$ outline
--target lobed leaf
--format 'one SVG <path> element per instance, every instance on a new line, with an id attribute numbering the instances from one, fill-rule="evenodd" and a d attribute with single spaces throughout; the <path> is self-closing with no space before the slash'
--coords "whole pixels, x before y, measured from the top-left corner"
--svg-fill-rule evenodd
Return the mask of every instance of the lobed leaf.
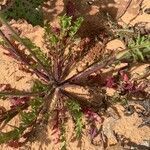
<path id="1" fill-rule="evenodd" d="M 60 21 L 61 31 L 61 36 L 64 37 L 68 34 L 67 33 L 70 29 L 72 21 L 72 17 L 68 17 L 67 15 L 64 15 L 60 17 Z"/>
<path id="2" fill-rule="evenodd" d="M 34 92 L 43 92 L 48 90 L 48 85 L 44 84 L 39 80 L 34 80 L 33 87 L 32 85 L 31 91 Z"/>
<path id="3" fill-rule="evenodd" d="M 83 22 L 83 17 L 81 17 L 77 18 L 77 19 L 71 27 L 70 26 L 69 36 L 72 37 L 75 35 L 81 26 L 81 25 Z"/>
<path id="4" fill-rule="evenodd" d="M 75 123 L 75 128 L 76 136 L 78 139 L 81 138 L 83 128 L 83 124 L 82 120 L 83 114 L 80 106 L 75 100 L 71 100 L 67 102 L 67 105 L 70 112 L 72 116 Z"/>
<path id="5" fill-rule="evenodd" d="M 28 46 L 35 56 L 42 62 L 45 67 L 49 68 L 51 64 L 50 61 L 46 55 L 47 54 L 44 54 L 42 50 L 41 51 L 40 47 L 36 46 L 34 43 L 33 44 L 31 40 L 27 38 L 24 38 L 22 39 L 25 45 L 29 45 Z"/>
<path id="6" fill-rule="evenodd" d="M 0 135 L 0 144 L 7 143 L 12 140 L 15 140 L 19 138 L 23 132 L 24 129 L 22 128 L 15 128 L 14 130 L 4 133 L 1 132 Z"/>

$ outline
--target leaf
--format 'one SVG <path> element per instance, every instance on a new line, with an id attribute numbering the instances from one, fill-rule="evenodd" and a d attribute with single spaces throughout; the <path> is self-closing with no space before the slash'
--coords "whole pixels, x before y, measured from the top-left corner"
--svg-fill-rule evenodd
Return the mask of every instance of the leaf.
<path id="1" fill-rule="evenodd" d="M 106 87 L 111 88 L 117 87 L 116 86 L 115 78 L 113 77 L 107 77 L 106 82 Z"/>
<path id="2" fill-rule="evenodd" d="M 67 15 L 64 15 L 60 17 L 60 23 L 61 29 L 61 33 L 63 37 L 66 36 L 67 32 L 67 30 L 68 32 L 71 26 L 72 17 L 68 17 Z"/>
<path id="3" fill-rule="evenodd" d="M 74 120 L 75 124 L 75 128 L 76 136 L 78 139 L 81 138 L 83 126 L 82 118 L 83 114 L 81 110 L 81 108 L 79 104 L 75 101 L 73 100 L 71 100 L 67 102 L 67 105 L 72 116 Z"/>
<path id="4" fill-rule="evenodd" d="M 34 99 L 30 102 L 30 104 L 32 109 L 36 112 L 42 104 L 43 103 L 43 99 L 39 97 L 38 97 Z"/>
<path id="5" fill-rule="evenodd" d="M 69 32 L 70 37 L 72 37 L 76 34 L 80 27 L 83 22 L 83 17 L 81 17 L 77 18 L 77 19 L 74 23 L 70 28 L 70 34 Z"/>
<path id="6" fill-rule="evenodd" d="M 13 148 L 18 148 L 22 146 L 22 143 L 17 140 L 13 140 L 9 142 L 8 145 L 9 146 Z"/>
<path id="7" fill-rule="evenodd" d="M 24 104 L 29 101 L 29 97 L 14 97 L 10 99 L 11 104 L 10 107 L 12 108 L 23 105 Z"/>
<path id="8" fill-rule="evenodd" d="M 129 44 L 128 42 L 128 46 L 130 50 L 130 52 L 135 61 L 139 60 L 144 61 L 144 59 L 146 56 L 145 57 L 143 52 L 146 48 L 147 50 L 147 47 L 150 47 L 150 36 L 141 36 L 139 33 L 138 35 L 135 39 L 134 41 L 133 38 Z"/>
<path id="9" fill-rule="evenodd" d="M 66 138 L 66 131 L 65 124 L 62 124 L 61 127 L 61 150 L 67 150 L 66 145 L 67 147 Z"/>
<path id="10" fill-rule="evenodd" d="M 42 53 L 44 52 L 40 49 L 41 48 L 37 46 L 33 43 L 32 42 L 31 40 L 27 38 L 24 38 L 22 39 L 25 45 L 27 45 L 34 54 L 42 63 L 45 67 L 50 68 L 51 64 L 50 61 L 45 53 Z"/>
<path id="11" fill-rule="evenodd" d="M 31 91 L 34 92 L 43 92 L 48 90 L 48 86 L 44 84 L 39 80 L 34 80 L 33 87 L 32 85 Z"/>
<path id="12" fill-rule="evenodd" d="M 13 130 L 6 133 L 2 133 L 1 131 L 0 136 L 0 144 L 6 143 L 12 140 L 15 140 L 19 138 L 23 131 L 23 128 L 17 128 Z"/>
<path id="13" fill-rule="evenodd" d="M 21 114 L 21 118 L 22 124 L 23 126 L 27 126 L 31 124 L 36 118 L 37 117 L 35 112 L 22 112 Z"/>
<path id="14" fill-rule="evenodd" d="M 5 45 L 5 41 L 0 37 L 0 45 L 4 46 Z"/>
<path id="15" fill-rule="evenodd" d="M 45 35 L 46 41 L 47 39 L 49 43 L 47 44 L 52 44 L 50 45 L 54 46 L 58 43 L 59 39 L 60 38 L 56 35 L 59 34 L 60 31 L 59 28 L 51 28 L 50 25 L 46 22 L 44 26 L 45 31 Z"/>
<path id="16" fill-rule="evenodd" d="M 43 105 L 43 98 L 39 97 L 37 97 L 35 98 L 30 101 L 31 111 L 27 112 L 21 112 L 21 117 L 22 125 L 24 126 L 28 126 L 34 122 L 38 116 L 39 108 L 40 110 L 42 103 Z"/>
<path id="17" fill-rule="evenodd" d="M 137 48 L 136 50 L 135 48 L 135 52 L 140 60 L 144 61 L 144 57 L 141 51 Z"/>
<path id="18" fill-rule="evenodd" d="M 116 55 L 116 58 L 119 60 L 128 60 L 129 62 L 134 61 L 142 61 L 149 60 L 150 56 L 150 36 L 148 35 L 143 36 L 139 35 L 136 37 L 134 38 L 136 39 L 131 39 L 127 46 L 128 46 L 127 50 L 123 51 L 120 53 Z"/>

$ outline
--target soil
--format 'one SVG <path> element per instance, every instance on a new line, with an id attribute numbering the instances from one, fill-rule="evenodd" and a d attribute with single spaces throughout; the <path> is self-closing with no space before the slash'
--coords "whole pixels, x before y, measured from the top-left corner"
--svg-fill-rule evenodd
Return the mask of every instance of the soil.
<path id="1" fill-rule="evenodd" d="M 150 8 L 150 0 L 131 0 L 105 0 L 105 2 L 102 0 L 74 0 L 73 3 L 75 4 L 76 16 L 83 16 L 85 20 L 81 28 L 79 33 L 82 38 L 95 38 L 95 35 L 99 35 L 107 25 L 109 30 L 108 22 L 105 18 L 104 12 L 109 12 L 113 19 L 118 21 L 120 25 L 125 26 L 127 25 L 132 26 L 140 22 L 150 23 L 150 14 L 145 13 L 145 9 Z M 103 131 L 107 137 L 108 141 L 108 146 L 107 150 L 123 150 L 118 141 L 114 133 L 118 135 L 123 136 L 128 139 L 133 143 L 139 145 L 149 146 L 150 138 L 150 129 L 148 126 L 138 127 L 141 124 L 142 120 L 136 112 L 129 116 L 125 116 L 124 111 L 124 107 L 120 105 L 114 105 L 120 116 L 119 118 L 114 111 L 110 108 L 109 112 L 110 116 L 106 117 L 102 116 L 104 118 L 103 127 Z M 18 69 L 19 65 L 15 60 L 3 54 L 6 50 L 1 47 L 0 56 L 0 83 L 10 84 L 14 87 L 20 90 L 29 90 L 32 85 L 32 80 L 37 78 L 30 73 L 23 72 Z M 95 139 L 98 144 L 98 146 L 93 145 L 88 137 L 85 131 L 81 141 L 75 141 L 73 135 L 74 131 L 73 124 L 71 120 L 69 120 L 67 134 L 68 146 L 68 150 L 103 150 L 100 139 Z M 51 133 L 52 132 L 50 126 L 47 126 L 43 132 L 39 130 L 40 136 L 39 134 L 38 140 L 32 143 L 28 143 L 25 147 L 20 148 L 20 150 L 55 150 L 59 149 L 60 144 L 55 144 L 54 138 Z M 44 44 L 42 38 L 43 34 L 43 30 L 40 26 L 33 27 L 25 21 L 19 20 L 21 21 L 11 21 L 12 26 L 21 32 L 21 35 L 25 36 L 33 40 L 39 47 L 43 48 Z M 64 14 L 67 0 L 52 0 L 44 4 L 43 7 L 44 14 L 46 19 L 48 19 L 53 26 L 58 26 L 58 16 Z M 107 43 L 106 49 L 115 51 L 116 50 L 126 48 L 123 42 L 117 39 L 116 39 Z M 100 41 L 98 41 L 92 49 L 93 55 L 101 53 L 102 49 Z M 145 65 L 142 65 L 136 68 L 136 72 L 140 73 L 144 72 L 145 68 L 150 65 L 149 64 Z M 13 149 L 5 145 L 0 146 L 0 150 L 9 150 Z M 5 106 L 9 107 L 9 103 L 1 101 L 1 106 L 5 105 Z M 80 70 L 82 65 L 87 64 L 82 62 L 77 66 Z M 110 95 L 114 93 L 113 89 L 109 89 L 108 92 Z M 125 12 L 123 11 L 124 7 L 128 9 Z M 74 70 L 70 75 L 71 77 L 75 72 Z M 134 70 L 133 74 L 135 73 L 135 69 L 131 69 L 132 72 Z M 121 68 L 127 64 L 122 64 Z M 13 122 L 17 124 L 17 119 Z M 99 126 L 103 125 L 100 122 Z M 92 60 L 86 59 L 84 59 L 90 61 Z"/>

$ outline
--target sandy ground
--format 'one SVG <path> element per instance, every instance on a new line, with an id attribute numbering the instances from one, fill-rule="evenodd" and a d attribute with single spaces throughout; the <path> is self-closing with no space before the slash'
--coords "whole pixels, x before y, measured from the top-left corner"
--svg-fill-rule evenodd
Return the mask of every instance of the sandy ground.
<path id="1" fill-rule="evenodd" d="M 94 0 L 90 5 L 88 0 L 81 0 L 81 2 L 74 0 L 77 15 L 82 15 L 85 19 L 85 20 L 80 33 L 82 37 L 92 36 L 95 34 L 99 34 L 102 29 L 107 23 L 103 18 L 102 11 L 108 11 L 114 18 L 119 18 L 120 24 L 124 25 L 129 24 L 133 25 L 139 22 L 150 22 L 150 15 L 145 13 L 144 11 L 146 8 L 150 8 L 150 1 L 148 0 L 140 1 L 142 0 L 133 0 L 125 13 L 122 12 L 123 6 L 126 7 L 129 0 L 107 0 L 104 2 L 101 0 Z M 145 144 L 145 140 L 150 140 L 150 129 L 145 126 L 139 129 L 138 127 L 142 121 L 135 112 L 132 116 L 124 116 L 123 112 L 124 108 L 118 105 L 114 107 L 116 107 L 121 117 L 119 119 L 114 116 L 111 116 L 105 119 L 103 123 L 104 128 L 104 132 L 108 138 L 109 145 L 113 145 L 117 144 L 117 141 L 113 134 L 113 132 L 123 135 L 128 138 L 133 142 L 137 144 Z M 18 69 L 18 65 L 16 61 L 3 54 L 5 50 L 0 46 L 0 83 L 7 83 L 21 90 L 23 89 L 26 90 L 30 89 L 32 84 L 32 80 L 37 76 L 22 72 Z M 74 131 L 72 122 L 69 120 L 67 131 L 68 149 L 71 150 L 102 150 L 101 146 L 96 146 L 92 145 L 85 131 L 81 142 L 78 142 L 73 139 L 72 134 Z M 49 125 L 46 130 L 40 136 L 38 141 L 28 145 L 27 147 L 20 148 L 20 150 L 29 150 L 27 149 L 36 150 L 59 150 L 60 145 L 53 142 L 53 138 Z M 52 25 L 58 25 L 58 16 L 64 13 L 64 8 L 66 4 L 67 0 L 51 0 L 44 5 L 44 9 L 45 17 L 50 20 Z M 34 41 L 38 46 L 43 47 L 43 43 L 42 39 L 43 31 L 41 27 L 33 27 L 25 22 L 20 21 L 12 23 L 14 27 L 18 28 L 21 32 L 22 35 L 26 36 Z M 108 44 L 107 48 L 115 50 L 119 47 L 124 47 L 124 45 L 121 41 L 115 40 Z M 0 147 L 0 150 L 10 150 L 13 149 L 4 145 Z M 0 105 L 2 106 L 4 105 L 8 107 L 10 105 L 6 102 L 1 101 Z M 122 149 L 118 144 L 116 147 L 112 147 L 112 149 L 120 150 Z M 99 52 L 101 48 L 98 44 L 96 48 Z M 118 17 L 122 14 L 121 18 Z"/>

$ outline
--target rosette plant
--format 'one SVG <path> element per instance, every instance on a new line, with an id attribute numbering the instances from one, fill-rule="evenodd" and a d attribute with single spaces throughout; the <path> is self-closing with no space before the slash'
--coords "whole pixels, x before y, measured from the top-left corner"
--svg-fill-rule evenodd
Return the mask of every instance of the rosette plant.
<path id="1" fill-rule="evenodd" d="M 55 112 L 54 119 L 54 129 L 58 130 L 62 133 L 60 137 L 64 148 L 66 145 L 65 138 L 65 134 L 66 111 L 69 111 L 75 124 L 76 137 L 81 137 L 83 125 L 82 120 L 82 115 L 86 112 L 86 107 L 88 107 L 88 114 L 96 114 L 89 111 L 95 111 L 101 107 L 103 103 L 106 103 L 107 99 L 103 85 L 96 80 L 98 84 L 94 84 L 94 81 L 91 76 L 94 73 L 110 65 L 114 65 L 119 62 L 133 61 L 135 57 L 131 51 L 127 50 L 117 54 L 113 53 L 109 54 L 105 53 L 91 63 L 90 62 L 83 67 L 81 71 L 78 70 L 73 74 L 69 76 L 70 72 L 75 68 L 77 63 L 81 61 L 89 51 L 88 44 L 88 40 L 81 46 L 80 50 L 75 50 L 78 48 L 79 42 L 77 41 L 76 34 L 80 27 L 83 21 L 82 17 L 72 20 L 72 18 L 65 15 L 60 18 L 60 28 L 55 28 L 46 23 L 45 24 L 45 32 L 44 39 L 48 52 L 46 53 L 33 43 L 32 41 L 25 37 L 20 37 L 14 30 L 5 20 L 1 14 L 0 16 L 0 20 L 8 29 L 12 34 L 8 36 L 0 29 L 0 34 L 2 38 L 1 45 L 8 51 L 10 56 L 16 59 L 24 69 L 36 74 L 38 79 L 34 80 L 34 84 L 30 91 L 21 91 L 13 88 L 9 85 L 1 84 L 0 98 L 4 100 L 11 100 L 11 106 L 9 110 L 3 107 L 0 108 L 0 144 L 7 143 L 11 146 L 19 146 L 28 141 L 31 135 L 35 132 L 37 125 L 47 122 L 47 124 L 52 112 Z M 80 96 L 75 92 L 66 90 L 67 87 L 71 87 L 75 89 L 79 87 L 83 87 L 87 89 L 91 99 L 87 98 L 87 96 Z M 144 59 L 148 52 L 147 46 L 140 46 L 141 50 L 136 53 L 137 59 L 140 58 Z M 17 116 L 19 116 L 20 121 L 18 126 L 13 126 L 8 123 Z M 13 129 L 7 132 L 3 130 L 8 125 Z M 19 48 L 19 44 L 24 45 L 24 51 Z"/>

